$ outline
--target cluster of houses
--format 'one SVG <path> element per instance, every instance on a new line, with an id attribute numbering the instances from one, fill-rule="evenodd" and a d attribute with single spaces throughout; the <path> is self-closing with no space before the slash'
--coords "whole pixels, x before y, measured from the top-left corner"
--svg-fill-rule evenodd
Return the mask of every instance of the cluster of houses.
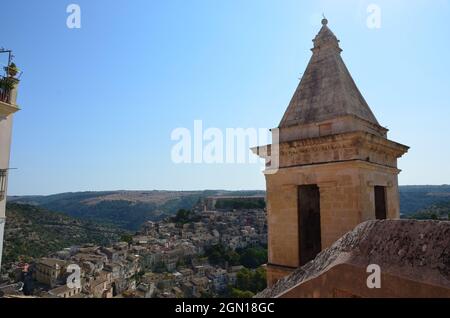
<path id="1" fill-rule="evenodd" d="M 204 256 L 205 248 L 219 244 L 232 249 L 242 248 L 252 245 L 266 245 L 267 239 L 266 211 L 260 209 L 252 210 L 226 211 L 197 211 L 195 221 L 182 224 L 167 220 L 159 222 L 146 222 L 139 231 L 127 242 L 119 242 L 109 247 L 99 246 L 90 244 L 79 247 L 71 247 L 55 253 L 49 257 L 38 259 L 24 271 L 22 267 L 17 268 L 17 281 L 23 280 L 26 275 L 33 285 L 32 296 L 69 298 L 78 297 L 109 298 L 116 297 L 135 297 L 140 298 L 163 297 L 195 297 L 220 295 L 230 285 L 235 283 L 237 274 L 243 267 L 226 265 L 222 267 L 209 264 L 208 258 Z M 74 269 L 79 269 L 79 284 L 75 287 L 70 283 L 74 281 L 74 275 L 78 275 Z"/>

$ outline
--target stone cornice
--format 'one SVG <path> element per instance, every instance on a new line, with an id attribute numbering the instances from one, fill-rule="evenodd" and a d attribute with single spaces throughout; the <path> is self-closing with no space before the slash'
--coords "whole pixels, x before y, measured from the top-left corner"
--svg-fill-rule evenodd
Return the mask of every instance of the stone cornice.
<path id="1" fill-rule="evenodd" d="M 5 117 L 6 117 L 20 110 L 18 106 L 7 103 L 0 101 L 0 116 Z"/>
<path id="2" fill-rule="evenodd" d="M 282 157 L 284 152 L 295 149 L 300 152 L 305 153 L 311 152 L 326 151 L 338 149 L 350 148 L 367 149 L 371 151 L 385 153 L 393 155 L 398 158 L 408 151 L 409 147 L 375 135 L 365 132 L 358 131 L 346 133 L 298 140 L 295 141 L 283 142 L 279 144 L 279 150 Z M 263 157 L 271 156 L 272 145 L 267 145 L 251 148 L 254 153 Z"/>
<path id="3" fill-rule="evenodd" d="M 320 166 L 324 167 L 329 166 L 342 165 L 343 168 L 356 168 L 354 167 L 367 169 L 379 172 L 380 168 L 385 170 L 391 173 L 398 174 L 402 171 L 398 168 L 365 161 L 357 159 L 352 160 L 345 160 L 341 161 L 325 162 L 309 164 L 304 164 L 288 166 L 283 167 L 278 171 L 288 173 L 292 170 L 296 170 L 300 168 L 305 169 L 311 168 L 316 166 Z M 286 185 L 289 186 L 291 185 Z"/>

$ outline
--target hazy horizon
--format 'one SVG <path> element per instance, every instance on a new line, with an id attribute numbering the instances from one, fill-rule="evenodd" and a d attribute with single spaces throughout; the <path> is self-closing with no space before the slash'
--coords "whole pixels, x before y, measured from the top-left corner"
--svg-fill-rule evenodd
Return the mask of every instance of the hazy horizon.
<path id="1" fill-rule="evenodd" d="M 127 192 L 149 192 L 156 191 L 179 192 L 189 192 L 212 191 L 228 191 L 232 192 L 245 191 L 266 191 L 266 188 L 258 189 L 255 188 L 251 189 L 222 189 L 206 188 L 201 189 L 115 189 L 95 190 L 91 190 L 67 191 L 51 193 L 37 194 L 8 194 L 8 197 L 38 196 L 48 196 L 69 193 L 73 193 L 94 192 L 92 193 L 101 192 L 118 192 L 122 191 Z M 399 187 L 428 186 L 433 187 L 450 186 L 450 184 L 399 184 Z"/>

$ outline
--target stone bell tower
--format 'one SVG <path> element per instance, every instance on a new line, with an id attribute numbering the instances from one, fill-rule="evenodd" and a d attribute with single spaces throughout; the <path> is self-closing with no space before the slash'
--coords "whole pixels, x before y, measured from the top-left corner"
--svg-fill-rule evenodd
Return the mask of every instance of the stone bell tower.
<path id="1" fill-rule="evenodd" d="M 269 162 L 277 155 L 277 169 L 267 168 L 265 172 L 267 192 L 269 243 L 268 285 L 272 284 L 296 268 L 309 262 L 323 249 L 328 247 L 343 235 L 360 223 L 370 219 L 399 218 L 398 172 L 397 159 L 407 152 L 408 147 L 387 139 L 387 129 L 380 125 L 358 89 L 342 59 L 339 41 L 327 25 L 328 21 L 324 18 L 321 29 L 314 40 L 313 54 L 299 85 L 277 129 L 279 140 L 276 152 L 274 144 L 257 148 L 253 150 Z"/>

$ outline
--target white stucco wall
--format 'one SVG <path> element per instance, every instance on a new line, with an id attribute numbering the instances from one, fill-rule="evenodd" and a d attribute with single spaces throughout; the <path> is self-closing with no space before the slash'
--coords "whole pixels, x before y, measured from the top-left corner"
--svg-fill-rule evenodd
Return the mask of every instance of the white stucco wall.
<path id="1" fill-rule="evenodd" d="M 9 168 L 10 150 L 11 136 L 12 120 L 12 116 L 10 116 L 6 119 L 4 118 L 0 118 L 0 169 L 5 169 Z M 5 194 L 5 199 L 0 202 L 0 268 L 1 270 L 3 248 L 4 228 L 5 220 L 6 198 Z"/>
<path id="2" fill-rule="evenodd" d="M 13 120 L 13 114 L 6 117 L 0 115 L 0 169 L 8 169 L 9 167 L 10 156 L 11 140 Z M 6 196 L 5 194 L 5 199 L 0 202 L 0 270 L 1 268 L 2 256 L 3 248 L 4 228 L 5 222 Z M 16 104 L 17 91 L 14 89 L 11 100 L 12 104 Z"/>
<path id="3" fill-rule="evenodd" d="M 0 169 L 9 169 L 10 151 L 11 138 L 12 122 L 12 114 L 6 118 L 7 119 L 0 117 Z M 0 201 L 0 218 L 5 217 L 5 200 Z"/>
<path id="4" fill-rule="evenodd" d="M 1 269 L 3 250 L 3 246 L 4 230 L 5 220 L 4 218 L 0 218 L 0 269 Z"/>

